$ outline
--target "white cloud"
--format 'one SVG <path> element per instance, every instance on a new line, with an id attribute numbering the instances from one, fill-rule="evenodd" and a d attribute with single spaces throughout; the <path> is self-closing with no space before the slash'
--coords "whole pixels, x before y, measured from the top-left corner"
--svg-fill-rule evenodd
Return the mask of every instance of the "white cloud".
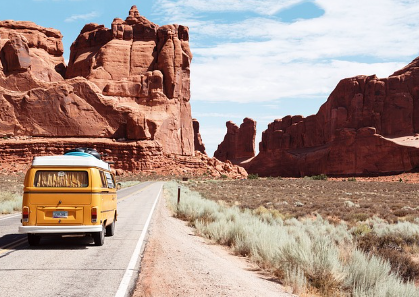
<path id="1" fill-rule="evenodd" d="M 283 106 L 289 106 L 291 101 L 295 101 L 297 114 L 309 115 L 315 113 L 320 106 L 310 105 L 306 102 L 325 102 L 330 93 L 341 79 L 358 75 L 370 75 L 375 74 L 379 77 L 386 77 L 403 67 L 419 54 L 419 49 L 413 41 L 419 39 L 419 6 L 416 0 L 313 0 L 312 2 L 324 10 L 324 15 L 310 19 L 299 19 L 289 23 L 281 21 L 278 13 L 306 0 L 158 0 L 156 4 L 165 23 L 178 23 L 190 27 L 190 45 L 194 57 L 191 67 L 191 84 L 192 104 L 198 104 L 202 101 L 232 101 L 231 107 L 223 109 L 221 113 L 210 111 L 193 115 L 201 119 L 201 132 L 208 151 L 214 150 L 222 140 L 226 131 L 224 122 L 209 121 L 210 117 L 236 121 L 239 126 L 243 117 L 238 116 L 234 106 L 239 103 L 247 103 L 248 111 L 241 113 L 258 121 L 257 148 L 261 131 L 266 129 L 266 124 L 288 113 Z M 215 20 L 213 12 L 219 13 L 220 19 Z M 267 113 L 263 115 L 262 108 L 266 108 Z M 234 21 L 228 18 L 234 13 Z"/>
<path id="2" fill-rule="evenodd" d="M 98 12 L 94 11 L 85 14 L 73 15 L 69 17 L 64 20 L 66 22 L 72 22 L 80 20 L 87 21 L 88 21 L 91 19 L 99 16 Z"/>
<path id="3" fill-rule="evenodd" d="M 166 10 L 171 12 L 174 10 L 180 10 L 185 12 L 185 10 L 195 10 L 201 12 L 214 12 L 237 11 L 252 11 L 266 15 L 272 15 L 283 9 L 291 6 L 302 1 L 300 0 L 262 0 L 264 1 L 257 0 L 210 0 L 212 1 L 204 0 L 179 0 L 177 1 L 162 0 L 158 1 L 158 5 L 162 10 Z"/>
<path id="4" fill-rule="evenodd" d="M 416 2 L 407 0 L 351 0 L 318 0 L 312 1 L 325 10 L 324 15 L 317 18 L 284 23 L 277 19 L 264 16 L 302 1 L 245 0 L 247 1 L 223 0 L 206 1 L 202 0 L 182 0 L 174 1 L 162 0 L 158 2 L 167 13 L 167 19 L 190 26 L 191 46 L 194 57 L 192 65 L 192 95 L 194 100 L 249 102 L 269 101 L 280 98 L 323 95 L 327 98 L 340 79 L 361 74 L 369 75 L 376 74 L 380 77 L 385 77 L 402 67 L 419 52 L 418 48 L 412 45 L 412 40 L 419 40 L 419 6 Z M 232 22 L 215 23 L 211 20 L 199 19 L 204 13 L 214 11 L 257 11 L 261 17 Z M 205 44 L 207 40 L 213 40 L 212 45 Z"/>
<path id="5" fill-rule="evenodd" d="M 191 86 L 193 99 L 201 101 L 266 102 L 281 98 L 317 96 L 321 94 L 326 98 L 341 79 L 361 74 L 368 75 L 376 74 L 380 77 L 387 76 L 405 64 L 394 62 L 369 64 L 335 60 L 323 62 L 306 62 L 284 63 L 279 65 L 268 60 L 264 61 L 249 57 L 245 59 L 239 60 L 221 58 L 208 63 L 192 64 L 191 75 Z"/>

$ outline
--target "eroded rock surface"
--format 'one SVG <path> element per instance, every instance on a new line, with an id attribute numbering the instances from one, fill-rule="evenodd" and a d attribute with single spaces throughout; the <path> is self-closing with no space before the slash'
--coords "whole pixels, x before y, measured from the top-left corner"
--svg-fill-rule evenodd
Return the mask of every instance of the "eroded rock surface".
<path id="1" fill-rule="evenodd" d="M 253 119 L 245 118 L 239 128 L 237 125 L 230 121 L 226 122 L 227 132 L 222 143 L 218 145 L 217 149 L 214 153 L 214 157 L 222 161 L 228 160 L 234 163 L 238 163 L 244 160 L 246 160 L 255 156 L 255 147 L 256 127 L 256 123 Z"/>
<path id="2" fill-rule="evenodd" d="M 200 132 L 200 128 L 199 123 L 197 119 L 193 119 L 194 138 L 194 140 L 195 150 L 201 152 L 202 154 L 206 154 L 205 147 L 205 146 L 202 140 Z"/>
<path id="3" fill-rule="evenodd" d="M 262 140 L 259 146 L 260 153 L 248 164 L 243 164 L 250 172 L 265 176 L 300 176 L 321 174 L 338 175 L 378 175 L 411 171 L 419 168 L 419 111 L 419 60 L 417 59 L 406 67 L 387 78 L 380 79 L 375 76 L 358 76 L 341 80 L 326 102 L 322 105 L 317 114 L 305 118 L 301 116 L 287 116 L 270 123 L 262 135 Z M 414 140 L 403 142 L 407 136 Z"/>
<path id="4" fill-rule="evenodd" d="M 82 146 L 95 146 L 100 150 L 114 149 L 115 156 L 121 160 L 114 163 L 122 170 L 138 172 L 144 170 L 164 169 L 166 165 L 175 172 L 173 164 L 187 164 L 178 168 L 201 168 L 206 161 L 195 156 L 194 137 L 190 103 L 190 66 L 192 55 L 189 46 L 189 32 L 187 27 L 180 25 L 168 25 L 160 27 L 140 15 L 134 5 L 125 20 L 115 18 L 109 29 L 102 25 L 90 23 L 84 26 L 71 48 L 69 66 L 64 66 L 62 36 L 58 30 L 41 27 L 31 22 L 0 21 L 0 135 L 4 138 L 2 143 L 4 150 L 0 162 L 15 159 L 14 155 L 19 148 L 26 148 L 17 162 L 29 162 L 35 154 L 47 154 L 74 146 L 76 137 L 90 140 Z M 240 173 L 238 167 L 231 165 L 229 170 Z M 9 139 L 19 139 L 18 143 L 8 143 Z M 36 138 L 44 140 L 36 143 Z M 172 161 L 175 157 L 182 161 Z M 54 144 L 60 138 L 60 144 Z"/>

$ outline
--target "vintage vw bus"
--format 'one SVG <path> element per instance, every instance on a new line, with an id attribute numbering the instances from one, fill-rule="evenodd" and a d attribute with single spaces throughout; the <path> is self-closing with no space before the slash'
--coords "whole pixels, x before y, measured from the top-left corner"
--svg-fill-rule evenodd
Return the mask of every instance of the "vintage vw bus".
<path id="1" fill-rule="evenodd" d="M 35 157 L 31 167 L 26 174 L 24 184 L 24 192 L 22 208 L 22 224 L 19 228 L 19 233 L 28 233 L 28 241 L 30 245 L 38 245 L 42 235 L 86 234 L 93 237 L 95 245 L 104 245 L 104 236 L 114 236 L 115 224 L 117 217 L 117 200 L 115 180 L 108 163 L 100 160 L 100 156 L 96 151 L 91 149 L 80 148 L 68 152 L 64 155 Z"/>

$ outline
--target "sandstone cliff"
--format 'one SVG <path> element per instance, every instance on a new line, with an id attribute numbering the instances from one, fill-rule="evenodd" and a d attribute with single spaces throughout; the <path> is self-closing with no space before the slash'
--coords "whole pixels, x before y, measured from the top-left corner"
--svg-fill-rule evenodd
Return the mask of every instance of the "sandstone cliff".
<path id="1" fill-rule="evenodd" d="M 140 15 L 134 5 L 125 20 L 115 18 L 110 29 L 93 23 L 85 25 L 71 47 L 69 66 L 64 66 L 62 36 L 58 30 L 42 27 L 30 22 L 0 21 L 0 135 L 4 138 L 0 145 L 5 151 L 0 160 L 5 167 L 8 160 L 18 160 L 22 163 L 30 161 L 36 153 L 47 154 L 78 146 L 75 137 L 84 139 L 84 146 L 94 146 L 106 150 L 105 144 L 114 149 L 117 157 L 124 162 L 116 162 L 116 167 L 129 171 L 156 170 L 170 164 L 177 164 L 182 168 L 202 168 L 194 163 L 203 162 L 200 154 L 195 158 L 194 135 L 190 104 L 190 66 L 192 55 L 189 46 L 189 32 L 187 27 L 179 25 L 168 25 L 160 27 Z M 241 176 L 244 170 L 229 165 L 230 171 Z M 179 163 L 171 162 L 174 155 L 186 159 Z M 16 159 L 14 155 L 23 146 L 26 150 Z"/>
<path id="2" fill-rule="evenodd" d="M 380 79 L 375 76 L 358 76 L 341 80 L 326 102 L 320 108 L 317 114 L 305 118 L 301 116 L 288 116 L 276 120 L 268 125 L 268 129 L 263 132 L 258 154 L 250 163 L 242 164 L 250 173 L 257 173 L 262 176 L 306 176 L 321 174 L 340 176 L 371 175 L 380 175 L 419 170 L 419 59 L 415 59 L 411 64 L 387 78 Z"/>
<path id="3" fill-rule="evenodd" d="M 237 125 L 230 121 L 226 123 L 227 132 L 222 143 L 218 145 L 217 149 L 214 153 L 214 157 L 219 160 L 224 161 L 228 160 L 233 163 L 239 163 L 255 156 L 255 147 L 256 127 L 256 123 L 253 119 L 245 118 L 239 128 Z"/>

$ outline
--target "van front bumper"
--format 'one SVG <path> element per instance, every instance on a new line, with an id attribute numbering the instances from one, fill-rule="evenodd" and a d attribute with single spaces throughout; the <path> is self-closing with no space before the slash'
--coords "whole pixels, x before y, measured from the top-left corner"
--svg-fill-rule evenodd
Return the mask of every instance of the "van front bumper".
<path id="1" fill-rule="evenodd" d="M 82 233 L 101 232 L 102 230 L 102 225 L 94 225 L 90 226 L 19 226 L 19 233 L 43 234 L 50 234 L 71 233 Z"/>

